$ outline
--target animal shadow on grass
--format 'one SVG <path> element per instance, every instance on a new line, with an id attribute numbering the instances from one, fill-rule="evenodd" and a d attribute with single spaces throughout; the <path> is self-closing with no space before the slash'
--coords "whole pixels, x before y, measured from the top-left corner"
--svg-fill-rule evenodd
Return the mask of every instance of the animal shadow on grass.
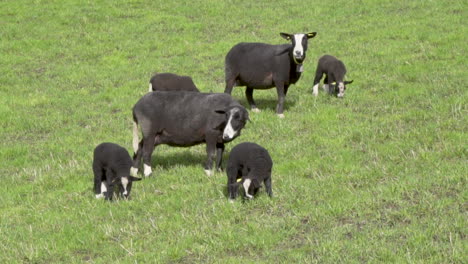
<path id="1" fill-rule="evenodd" d="M 276 107 L 278 102 L 277 99 L 256 99 L 254 98 L 256 105 L 260 111 L 264 111 L 276 113 Z M 283 108 L 284 108 L 284 112 L 287 113 L 287 112 L 290 108 L 295 106 L 295 101 L 286 99 Z M 244 107 L 250 111 L 250 106 L 246 99 L 245 98 L 239 101 Z"/>
<path id="2" fill-rule="evenodd" d="M 168 153 L 153 153 L 152 158 L 152 167 L 159 167 L 163 169 L 167 169 L 172 168 L 178 165 L 181 166 L 191 166 L 193 165 L 199 167 L 201 171 L 206 160 L 206 154 L 194 153 L 187 149 L 183 150 L 182 149 L 174 153 L 166 154 Z"/>

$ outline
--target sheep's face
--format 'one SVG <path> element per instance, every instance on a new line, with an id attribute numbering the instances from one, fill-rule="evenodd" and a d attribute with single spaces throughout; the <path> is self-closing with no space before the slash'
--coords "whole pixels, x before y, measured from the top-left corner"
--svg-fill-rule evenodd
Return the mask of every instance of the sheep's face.
<path id="1" fill-rule="evenodd" d="M 243 107 L 236 106 L 223 110 L 217 110 L 216 112 L 220 114 L 225 114 L 225 125 L 223 131 L 222 139 L 224 142 L 228 142 L 232 140 L 236 137 L 239 136 L 241 131 L 244 127 L 246 123 L 249 119 L 248 112 Z"/>
<path id="2" fill-rule="evenodd" d="M 349 81 L 334 83 L 335 86 L 334 87 L 335 93 L 338 98 L 343 98 L 345 94 L 346 86 L 348 84 L 350 84 L 354 81 L 352 80 L 353 81 Z"/>
<path id="3" fill-rule="evenodd" d="M 132 182 L 141 180 L 141 178 L 139 178 L 131 176 L 126 176 L 128 177 L 122 177 L 117 179 L 116 184 L 118 184 L 119 189 L 119 193 L 120 197 L 127 199 L 129 198 L 132 186 Z"/>
<path id="4" fill-rule="evenodd" d="M 308 39 L 311 38 L 315 37 L 316 33 L 317 32 L 313 32 L 311 33 L 301 34 L 296 34 L 280 33 L 281 36 L 286 39 L 291 41 L 292 43 L 292 54 L 293 59 L 296 64 L 302 64 L 305 59 L 306 55 L 306 51 L 308 46 Z"/>

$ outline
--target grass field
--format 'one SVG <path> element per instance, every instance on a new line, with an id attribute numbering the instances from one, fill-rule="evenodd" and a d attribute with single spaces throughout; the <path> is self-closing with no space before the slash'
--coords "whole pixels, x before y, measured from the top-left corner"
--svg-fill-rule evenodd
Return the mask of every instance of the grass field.
<path id="1" fill-rule="evenodd" d="M 217 1 L 213 0 L 195 1 L 26 1 L 0 1 L 0 180 L 0 263 L 275 263 L 467 263 L 467 195 L 468 155 L 467 29 L 468 5 L 466 1 L 405 1 L 399 0 L 325 1 Z M 288 92 L 284 119 L 279 119 L 274 112 L 276 103 L 276 90 L 255 91 L 254 96 L 262 113 L 250 113 L 252 119 L 239 138 L 227 145 L 225 161 L 231 148 L 240 142 L 253 141 L 268 149 L 274 162 L 272 179 L 275 198 L 271 199 L 262 190 L 253 201 L 229 203 L 226 194 L 226 175 L 221 172 L 207 178 L 202 167 L 206 156 L 204 145 L 188 148 L 157 147 L 153 155 L 153 176 L 133 185 L 131 201 L 107 202 L 95 199 L 92 189 L 92 151 L 97 144 L 107 141 L 118 143 L 131 151 L 131 107 L 147 90 L 149 79 L 154 72 L 172 72 L 191 76 L 202 91 L 224 92 L 224 55 L 237 42 L 285 43 L 278 33 L 318 32 L 310 42 L 303 77 Z M 332 54 L 343 60 L 348 67 L 348 80 L 354 79 L 343 100 L 327 96 L 321 91 L 316 99 L 311 93 L 316 62 L 322 54 Z M 243 88 L 234 88 L 233 96 L 247 107 Z"/>

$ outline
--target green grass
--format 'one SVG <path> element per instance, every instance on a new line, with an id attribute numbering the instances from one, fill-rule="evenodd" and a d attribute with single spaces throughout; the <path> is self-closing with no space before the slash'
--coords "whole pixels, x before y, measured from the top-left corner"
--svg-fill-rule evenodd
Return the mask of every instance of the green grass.
<path id="1" fill-rule="evenodd" d="M 466 65 L 467 5 L 465 1 L 333 1 L 204 1 L 0 1 L 0 166 L 0 263 L 102 263 L 111 261 L 126 263 L 467 263 L 467 191 L 468 101 Z M 206 156 L 204 145 L 190 148 L 157 147 L 153 155 L 154 176 L 134 184 L 131 201 L 107 202 L 95 199 L 92 190 L 92 151 L 97 144 L 106 141 L 115 142 L 131 150 L 131 107 L 147 90 L 149 79 L 154 72 L 172 72 L 191 76 L 202 91 L 222 92 L 224 88 L 224 56 L 233 45 L 243 41 L 284 44 L 279 32 L 317 32 L 317 37 L 311 40 L 302 79 L 290 88 L 286 101 L 285 120 L 275 115 L 276 94 L 275 90 L 257 91 L 253 94 L 262 113 L 254 113 L 240 137 L 228 145 L 225 160 L 234 144 L 252 140 L 268 149 L 273 158 L 273 200 L 262 190 L 254 201 L 229 203 L 226 196 L 226 174 L 205 177 L 202 166 Z M 348 79 L 354 79 L 343 101 L 327 96 L 321 91 L 316 99 L 311 94 L 316 61 L 323 54 L 333 54 L 347 63 Z M 233 96 L 246 106 L 244 88 L 234 88 Z"/>

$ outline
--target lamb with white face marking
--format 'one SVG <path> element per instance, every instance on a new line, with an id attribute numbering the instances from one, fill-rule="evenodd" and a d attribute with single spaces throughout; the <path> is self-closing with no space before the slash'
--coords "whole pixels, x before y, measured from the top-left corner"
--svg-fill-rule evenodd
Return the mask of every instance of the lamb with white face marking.
<path id="1" fill-rule="evenodd" d="M 96 198 L 104 198 L 107 200 L 112 200 L 115 186 L 119 187 L 119 196 L 128 199 L 132 186 L 132 182 L 141 180 L 141 178 L 130 176 L 130 172 L 133 162 L 126 149 L 114 143 L 102 143 L 95 148 L 93 160 L 94 184 L 94 189 Z"/>
<path id="2" fill-rule="evenodd" d="M 320 81 L 325 73 L 323 89 L 330 94 L 335 94 L 339 98 L 343 98 L 345 94 L 346 86 L 348 84 L 350 84 L 354 81 L 344 81 L 346 72 L 346 68 L 343 62 L 339 60 L 335 57 L 330 55 L 324 55 L 319 59 L 314 80 L 313 93 L 314 97 L 318 95 L 318 89 Z"/>
<path id="3" fill-rule="evenodd" d="M 273 163 L 267 150 L 259 145 L 251 142 L 245 142 L 235 146 L 231 152 L 228 161 L 227 170 L 228 184 L 227 182 L 229 199 L 234 200 L 237 196 L 239 186 L 242 186 L 244 190 L 244 198 L 252 199 L 259 189 L 263 181 L 268 195 L 272 198 L 271 174 Z"/>

